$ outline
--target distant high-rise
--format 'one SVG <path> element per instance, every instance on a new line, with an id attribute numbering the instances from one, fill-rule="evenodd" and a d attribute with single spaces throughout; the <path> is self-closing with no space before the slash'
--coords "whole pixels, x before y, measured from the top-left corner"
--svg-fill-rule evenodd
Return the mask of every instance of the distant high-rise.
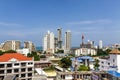
<path id="1" fill-rule="evenodd" d="M 71 30 L 70 32 L 69 30 L 65 32 L 65 49 L 66 51 L 70 51 L 71 47 Z"/>
<path id="2" fill-rule="evenodd" d="M 62 46 L 62 28 L 58 28 L 60 29 L 57 29 L 58 33 L 58 48 L 60 48 L 61 50 Z"/>
<path id="3" fill-rule="evenodd" d="M 2 49 L 5 50 L 15 50 L 20 49 L 20 41 L 14 40 L 7 40 L 9 41 L 5 41 L 2 46 Z"/>
<path id="4" fill-rule="evenodd" d="M 24 48 L 27 48 L 31 51 L 35 51 L 36 49 L 34 44 L 30 41 L 25 41 L 24 44 Z"/>
<path id="5" fill-rule="evenodd" d="M 99 43 L 99 48 L 102 49 L 103 45 L 102 40 L 100 40 Z"/>
<path id="6" fill-rule="evenodd" d="M 43 51 L 50 52 L 50 53 L 54 53 L 54 45 L 55 47 L 54 40 L 54 36 L 53 32 L 48 31 L 46 35 L 44 36 L 43 43 Z"/>

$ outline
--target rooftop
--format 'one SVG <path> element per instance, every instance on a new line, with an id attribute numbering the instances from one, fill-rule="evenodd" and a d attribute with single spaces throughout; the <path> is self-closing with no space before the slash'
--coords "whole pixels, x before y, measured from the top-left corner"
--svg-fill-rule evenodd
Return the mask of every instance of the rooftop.
<path id="1" fill-rule="evenodd" d="M 91 62 L 95 60 L 91 57 L 89 56 L 79 56 L 81 57 L 77 57 L 77 61 L 79 62 L 83 62 L 83 60 L 87 59 L 91 61 Z M 76 58 L 71 58 L 72 61 L 76 60 L 74 59 Z"/>
<path id="2" fill-rule="evenodd" d="M 120 73 L 119 73 L 116 71 L 109 71 L 107 72 L 115 77 L 120 78 Z"/>
<path id="3" fill-rule="evenodd" d="M 108 53 L 112 54 L 120 54 L 120 51 L 117 49 L 114 49 Z"/>
<path id="4" fill-rule="evenodd" d="M 21 61 L 32 60 L 32 58 L 29 58 L 19 53 L 6 53 L 0 56 L 0 62 L 6 62 L 12 59 L 13 58 L 19 60 L 17 61 Z"/>

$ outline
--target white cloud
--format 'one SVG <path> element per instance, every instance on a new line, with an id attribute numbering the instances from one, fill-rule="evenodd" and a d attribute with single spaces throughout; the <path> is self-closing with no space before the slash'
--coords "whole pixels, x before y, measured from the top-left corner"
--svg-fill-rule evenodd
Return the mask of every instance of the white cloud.
<path id="1" fill-rule="evenodd" d="M 12 23 L 0 22 L 0 25 L 5 26 L 19 26 L 21 24 Z"/>
<path id="2" fill-rule="evenodd" d="M 113 21 L 106 19 L 102 19 L 98 20 L 89 20 L 83 21 L 73 22 L 65 23 L 68 25 L 76 25 L 89 24 L 96 24 L 101 23 L 102 24 L 111 23 Z"/>

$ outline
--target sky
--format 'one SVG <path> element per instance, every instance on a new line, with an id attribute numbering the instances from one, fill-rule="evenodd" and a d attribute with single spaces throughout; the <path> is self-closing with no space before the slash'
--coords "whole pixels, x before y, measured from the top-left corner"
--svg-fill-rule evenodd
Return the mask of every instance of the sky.
<path id="1" fill-rule="evenodd" d="M 7 40 L 20 40 L 21 42 L 26 41 L 31 41 L 37 46 L 42 46 L 43 38 L 47 31 L 49 30 L 55 34 L 56 37 L 57 35 L 57 28 L 62 28 L 63 37 L 63 41 L 64 41 L 64 37 L 65 31 L 70 30 L 72 35 L 72 46 L 79 46 L 81 42 L 81 35 L 84 34 L 85 40 L 85 41 L 90 40 L 94 41 L 96 45 L 98 45 L 98 41 L 101 40 L 103 41 L 103 45 L 110 45 L 116 43 L 120 43 L 120 0 L 0 0 L 0 43 L 2 43 Z"/>

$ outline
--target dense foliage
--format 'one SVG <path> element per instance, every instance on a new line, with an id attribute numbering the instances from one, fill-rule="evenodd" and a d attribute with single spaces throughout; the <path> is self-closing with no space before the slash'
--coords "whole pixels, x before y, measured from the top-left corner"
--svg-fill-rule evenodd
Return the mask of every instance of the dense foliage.
<path id="1" fill-rule="evenodd" d="M 79 66 L 78 71 L 89 71 L 90 69 L 90 68 L 84 65 L 80 65 L 80 68 Z"/>
<path id="2" fill-rule="evenodd" d="M 3 55 L 5 53 L 17 53 L 17 52 L 13 50 L 1 51 L 0 49 L 0 55 Z"/>
<path id="3" fill-rule="evenodd" d="M 60 62 L 60 66 L 63 68 L 69 68 L 71 66 L 72 62 L 70 59 L 70 57 L 65 57 L 61 59 Z"/>
<path id="4" fill-rule="evenodd" d="M 40 56 L 36 54 L 38 53 L 33 51 L 32 52 L 27 54 L 27 57 L 34 57 L 34 61 L 39 61 L 40 60 Z"/>
<path id="5" fill-rule="evenodd" d="M 95 60 L 94 69 L 97 70 L 98 70 L 99 64 L 99 60 L 97 59 Z"/>

